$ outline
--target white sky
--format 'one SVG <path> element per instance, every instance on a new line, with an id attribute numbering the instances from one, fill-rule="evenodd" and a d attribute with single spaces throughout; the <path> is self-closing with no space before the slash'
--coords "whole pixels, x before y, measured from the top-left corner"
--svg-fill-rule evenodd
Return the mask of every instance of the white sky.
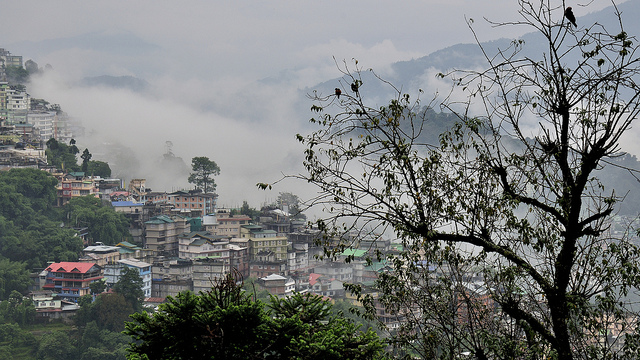
<path id="1" fill-rule="evenodd" d="M 333 59 L 358 59 L 366 68 L 383 69 L 393 62 L 417 58 L 451 45 L 472 42 L 473 38 L 464 18 L 472 18 L 481 41 L 522 35 L 523 28 L 493 29 L 482 18 L 498 21 L 517 20 L 516 0 L 431 0 L 415 1 L 343 0 L 307 1 L 295 0 L 243 1 L 134 1 L 28 0 L 3 2 L 0 12 L 0 46 L 10 51 L 13 43 L 73 37 L 88 33 L 131 34 L 159 47 L 154 53 L 120 55 L 79 48 L 58 49 L 34 59 L 40 66 L 51 64 L 56 71 L 54 75 L 33 85 L 29 90 L 33 95 L 61 105 L 69 114 L 80 119 L 94 132 L 105 136 L 106 141 L 118 140 L 131 146 L 140 158 L 149 153 L 156 157 L 163 153 L 165 141 L 172 140 L 174 153 L 189 162 L 193 156 L 208 156 L 220 165 L 222 172 L 217 179 L 221 205 L 236 206 L 248 199 L 253 207 L 276 197 L 279 191 L 299 192 L 296 184 L 283 184 L 269 194 L 256 190 L 255 183 L 275 180 L 280 174 L 300 171 L 303 150 L 293 138 L 311 115 L 295 113 L 292 93 L 301 88 L 339 77 Z M 101 90 L 82 91 L 61 85 L 91 75 L 137 75 L 163 90 L 152 99 L 121 91 Z M 277 76 L 284 71 L 291 72 L 284 87 L 259 87 L 253 82 L 268 77 Z M 586 8 L 571 4 L 577 17 L 612 5 L 609 0 L 595 0 Z M 227 110 L 234 107 L 245 110 L 241 120 L 230 116 Z M 140 64 L 148 64 L 150 72 L 140 73 Z M 147 178 L 153 188 L 153 175 L 135 174 Z M 28 60 L 33 55 L 12 52 Z M 84 145 L 91 149 L 93 138 Z M 209 103 L 208 111 L 200 110 Z"/>

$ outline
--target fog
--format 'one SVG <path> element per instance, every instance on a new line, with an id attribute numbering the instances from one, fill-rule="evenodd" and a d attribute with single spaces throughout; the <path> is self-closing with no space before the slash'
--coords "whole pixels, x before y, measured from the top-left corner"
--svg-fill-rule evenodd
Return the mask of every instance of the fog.
<path id="1" fill-rule="evenodd" d="M 511 0 L 439 0 L 398 2 L 366 1 L 268 1 L 224 2 L 192 1 L 169 3 L 142 1 L 79 2 L 67 0 L 52 2 L 41 1 L 4 3 L 0 21 L 7 30 L 0 35 L 0 46 L 27 60 L 32 59 L 42 67 L 48 64 L 54 69 L 32 79 L 27 91 L 34 97 L 60 104 L 63 110 L 82 123 L 86 131 L 77 141 L 80 148 L 89 148 L 96 160 L 110 160 L 115 171 L 128 182 L 132 178 L 146 178 L 149 188 L 168 191 L 190 187 L 184 175 L 162 165 L 161 160 L 170 140 L 172 153 L 189 165 L 192 157 L 207 156 L 220 166 L 222 172 L 216 179 L 220 206 L 240 206 L 245 199 L 254 207 L 273 200 L 283 191 L 297 193 L 303 200 L 314 195 L 306 183 L 288 180 L 279 183 L 270 191 L 257 190 L 256 182 L 274 182 L 284 175 L 302 172 L 303 147 L 295 140 L 295 134 L 309 132 L 310 104 L 302 90 L 339 77 L 336 61 L 357 59 L 363 68 L 373 68 L 384 77 L 393 62 L 417 58 L 450 45 L 473 42 L 473 35 L 464 19 L 473 18 L 478 37 L 483 41 L 520 35 L 527 29 L 495 28 L 481 19 L 486 17 L 496 21 L 511 20 L 517 17 L 517 3 Z M 102 75 L 131 76 L 147 81 L 149 88 L 142 92 L 104 87 L 85 87 L 77 85 L 82 78 Z M 608 0 L 595 0 L 586 8 L 574 4 L 574 11 L 578 17 L 611 5 Z M 424 78 L 424 89 L 433 92 L 446 85 L 430 75 Z"/>

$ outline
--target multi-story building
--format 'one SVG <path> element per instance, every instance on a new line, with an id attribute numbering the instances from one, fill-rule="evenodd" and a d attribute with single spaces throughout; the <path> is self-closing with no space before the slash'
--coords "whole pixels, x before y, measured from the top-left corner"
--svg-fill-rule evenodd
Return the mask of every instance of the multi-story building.
<path id="1" fill-rule="evenodd" d="M 145 235 L 143 247 L 154 251 L 160 255 L 169 256 L 178 256 L 179 248 L 178 236 L 186 232 L 189 232 L 190 226 L 188 222 L 188 218 L 178 215 L 174 216 L 158 215 L 145 222 Z"/>
<path id="2" fill-rule="evenodd" d="M 231 242 L 228 246 L 230 258 L 230 262 L 231 268 L 239 273 L 243 278 L 247 278 L 250 276 L 249 261 L 249 251 L 247 246 L 242 246 Z"/>
<path id="3" fill-rule="evenodd" d="M 54 138 L 55 136 L 54 128 L 57 122 L 57 117 L 56 112 L 50 111 L 29 111 L 26 118 L 28 123 L 33 125 L 35 134 L 37 136 L 43 141 L 45 142 L 51 138 Z"/>
<path id="4" fill-rule="evenodd" d="M 231 271 L 231 267 L 228 262 L 220 259 L 204 258 L 193 261 L 192 267 L 193 292 L 196 293 L 209 291 L 220 279 L 224 279 Z"/>
<path id="5" fill-rule="evenodd" d="M 222 260 L 228 263 L 230 255 L 228 247 L 229 243 L 229 238 L 215 235 L 205 231 L 199 231 L 182 234 L 178 236 L 179 248 L 179 252 L 178 257 L 185 259 L 190 259 L 208 257 Z"/>
<path id="6" fill-rule="evenodd" d="M 6 67 L 13 66 L 22 68 L 23 66 L 23 57 L 20 55 L 12 55 L 11 52 L 10 52 L 3 48 L 0 48 L 0 67 Z"/>
<path id="7" fill-rule="evenodd" d="M 1 81 L 3 79 L 0 79 L 0 116 L 0 120 L 6 120 L 7 114 L 7 92 L 10 88 L 8 82 L 4 81 Z"/>
<path id="8" fill-rule="evenodd" d="M 151 297 L 152 279 L 152 265 L 148 263 L 135 259 L 123 259 L 111 264 L 107 264 L 104 269 L 104 276 L 107 286 L 112 287 L 121 279 L 124 269 L 127 268 L 136 270 L 143 283 L 141 289 L 143 292 L 145 298 Z"/>
<path id="9" fill-rule="evenodd" d="M 231 215 L 229 209 L 219 209 L 216 213 L 216 226 L 213 231 L 206 229 L 206 224 L 202 223 L 205 225 L 205 230 L 210 231 L 215 234 L 224 236 L 241 237 L 240 227 L 244 225 L 248 225 L 251 223 L 251 219 L 249 216 L 240 214 L 238 215 Z"/>
<path id="10" fill-rule="evenodd" d="M 53 263 L 44 270 L 47 272 L 45 283 L 43 290 L 50 290 L 64 300 L 77 302 L 80 297 L 91 293 L 89 285 L 93 282 L 103 279 L 102 270 L 96 263 L 68 262 Z"/>
<path id="11" fill-rule="evenodd" d="M 204 193 L 199 190 L 194 190 L 186 191 L 182 190 L 167 194 L 168 202 L 173 205 L 175 211 L 187 212 L 197 216 L 201 216 L 214 213 L 216 208 L 216 202 L 218 195 L 214 193 Z"/>
<path id="12" fill-rule="evenodd" d="M 243 225 L 241 228 L 241 237 L 249 239 L 250 260 L 258 259 L 261 253 L 273 252 L 274 259 L 277 261 L 287 261 L 288 244 L 288 240 L 286 236 L 278 236 L 275 230 L 266 230 L 260 225 Z"/>
<path id="13" fill-rule="evenodd" d="M 276 274 L 280 275 L 286 273 L 286 263 L 281 261 L 252 261 L 249 265 L 250 277 L 255 278 L 260 278 L 268 276 L 272 274 Z"/>
<path id="14" fill-rule="evenodd" d="M 83 172 L 73 172 L 75 173 L 63 174 L 53 174 L 57 177 L 59 182 L 57 186 L 57 206 L 64 206 L 71 198 L 76 197 L 92 195 L 97 195 L 99 190 L 98 186 L 96 186 L 95 180 L 90 177 L 85 177 Z"/>
<path id="15" fill-rule="evenodd" d="M 129 219 L 130 226 L 129 230 L 134 242 L 142 244 L 144 235 L 143 226 L 144 222 L 150 220 L 149 215 L 149 207 L 142 203 L 127 201 L 111 201 L 112 206 L 116 212 L 123 213 L 127 219 Z"/>
<path id="16" fill-rule="evenodd" d="M 36 319 L 44 319 L 51 320 L 63 318 L 68 318 L 73 316 L 79 308 L 78 304 L 60 300 L 59 298 L 54 298 L 52 290 L 45 290 L 41 291 L 34 291 L 29 294 L 36 311 Z"/>
<path id="17" fill-rule="evenodd" d="M 152 297 L 159 298 L 165 298 L 169 296 L 175 297 L 180 291 L 193 291 L 192 268 L 192 261 L 184 259 L 172 259 L 168 260 L 160 260 L 153 263 L 152 268 Z"/>
<path id="18" fill-rule="evenodd" d="M 96 263 L 98 266 L 103 267 L 108 264 L 112 264 L 116 262 L 121 259 L 120 247 L 103 245 L 102 243 L 98 243 L 98 244 L 86 247 L 87 248 L 83 249 L 84 256 L 80 257 L 79 262 Z"/>

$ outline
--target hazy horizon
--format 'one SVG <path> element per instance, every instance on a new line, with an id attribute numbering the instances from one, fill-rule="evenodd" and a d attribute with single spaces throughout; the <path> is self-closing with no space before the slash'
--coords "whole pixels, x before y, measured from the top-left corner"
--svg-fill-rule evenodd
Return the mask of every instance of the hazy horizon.
<path id="1" fill-rule="evenodd" d="M 472 18 L 480 41 L 521 36 L 528 28 L 494 28 L 484 20 L 505 21 L 517 19 L 517 2 L 480 0 L 416 1 L 397 3 L 361 1 L 339 2 L 252 1 L 235 3 L 195 1 L 164 4 L 149 1 L 88 3 L 69 1 L 49 2 L 40 0 L 33 2 L 12 2 L 4 5 L 0 20 L 10 31 L 0 34 L 0 46 L 27 60 L 32 58 L 41 68 L 50 63 L 54 70 L 34 79 L 28 90 L 31 95 L 58 104 L 72 117 L 79 119 L 88 131 L 78 139 L 81 148 L 87 147 L 100 161 L 105 143 L 121 144 L 130 160 L 138 159 L 138 172 L 129 177 L 146 177 L 148 186 L 155 190 L 173 190 L 163 180 L 175 182 L 158 164 L 169 140 L 173 143 L 172 152 L 189 166 L 192 156 L 206 156 L 218 163 L 222 173 L 216 178 L 220 206 L 240 206 L 245 199 L 254 207 L 275 200 L 279 192 L 292 192 L 304 199 L 314 195 L 306 183 L 286 180 L 267 192 L 255 188 L 256 182 L 271 182 L 286 174 L 302 172 L 303 147 L 295 140 L 295 134 L 308 130 L 309 106 L 299 90 L 341 76 L 334 61 L 357 59 L 363 68 L 373 68 L 384 77 L 394 62 L 418 58 L 459 43 L 470 43 L 475 40 L 464 18 Z M 102 87 L 80 87 L 76 84 L 85 76 L 135 76 L 151 84 L 148 93 Z M 586 7 L 572 5 L 578 17 L 611 6 L 611 1 L 595 0 Z M 173 187 L 189 186 L 185 178 Z"/>

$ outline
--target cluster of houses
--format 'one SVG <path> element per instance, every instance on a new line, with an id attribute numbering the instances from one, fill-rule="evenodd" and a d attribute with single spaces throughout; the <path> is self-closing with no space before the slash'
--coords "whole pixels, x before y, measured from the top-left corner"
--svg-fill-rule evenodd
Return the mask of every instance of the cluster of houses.
<path id="1" fill-rule="evenodd" d="M 65 317 L 76 310 L 79 297 L 92 293 L 90 286 L 93 282 L 104 281 L 108 289 L 118 282 L 124 268 L 136 269 L 142 280 L 142 290 L 148 304 L 155 304 L 186 290 L 196 292 L 209 290 L 216 280 L 232 272 L 244 279 L 256 278 L 256 284 L 277 296 L 285 296 L 295 291 L 312 292 L 330 298 L 346 297 L 343 282 L 371 282 L 382 265 L 366 266 L 364 259 L 367 251 L 374 250 L 368 243 L 354 253 L 343 254 L 357 259 L 348 265 L 341 259 L 319 260 L 325 247 L 317 245 L 321 233 L 306 227 L 305 221 L 291 217 L 286 208 L 269 210 L 256 219 L 216 207 L 217 194 L 197 191 L 154 192 L 147 188 L 145 179 L 131 179 L 127 185 L 119 179 L 106 179 L 77 172 L 66 172 L 48 166 L 45 155 L 46 141 L 51 138 L 66 143 L 82 129 L 54 106 L 50 106 L 44 101 L 31 98 L 23 85 L 9 85 L 5 72 L 8 66 L 23 68 L 22 57 L 0 48 L 0 170 L 21 167 L 37 168 L 51 173 L 58 180 L 56 206 L 63 206 L 76 196 L 97 196 L 130 219 L 131 240 L 113 244 L 92 243 L 87 237 L 88 230 L 70 219 L 71 224 L 85 241 L 86 247 L 76 262 L 53 263 L 41 271 L 33 274 L 32 298 L 41 317 Z M 385 251 L 392 251 L 390 243 L 380 240 L 374 244 Z"/>
<path id="2" fill-rule="evenodd" d="M 84 176 L 81 172 L 59 175 L 57 204 L 63 205 L 74 197 L 91 195 L 99 197 L 130 219 L 132 240 L 110 245 L 88 242 L 77 262 L 54 263 L 34 276 L 34 295 L 45 300 L 34 300 L 39 314 L 44 317 L 64 316 L 65 312 L 72 313 L 79 298 L 91 293 L 91 282 L 105 281 L 107 290 L 118 282 L 124 269 L 135 269 L 142 280 L 142 289 L 146 303 L 153 306 L 182 291 L 200 292 L 210 290 L 215 281 L 233 273 L 245 280 L 253 278 L 258 286 L 276 296 L 286 296 L 294 292 L 311 292 L 332 299 L 348 298 L 343 286 L 345 282 L 371 284 L 385 267 L 383 263 L 367 263 L 365 259 L 369 251 L 396 251 L 391 241 L 380 239 L 360 240 L 361 249 L 348 249 L 334 260 L 322 259 L 326 244 L 318 243 L 322 235 L 318 230 L 308 228 L 306 222 L 289 215 L 287 208 L 266 210 L 257 218 L 235 213 L 228 209 L 218 209 L 216 205 L 217 195 L 198 191 L 153 192 L 146 188 L 144 179 L 131 180 L 125 191 L 118 180 Z M 86 229 L 77 228 L 80 237 L 87 233 Z M 353 260 L 348 264 L 343 260 L 347 257 Z"/>

